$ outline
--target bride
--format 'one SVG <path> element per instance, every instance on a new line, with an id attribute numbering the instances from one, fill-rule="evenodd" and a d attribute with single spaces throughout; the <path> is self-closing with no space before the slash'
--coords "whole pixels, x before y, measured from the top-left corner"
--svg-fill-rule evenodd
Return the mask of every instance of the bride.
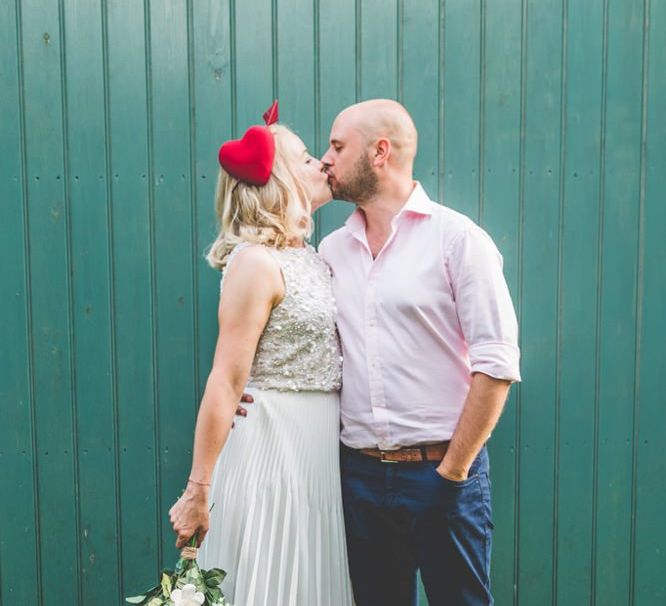
<path id="1" fill-rule="evenodd" d="M 240 141 L 225 142 L 218 153 L 221 166 L 216 195 L 220 232 L 207 257 L 212 266 L 224 270 L 218 314 L 219 332 L 214 358 L 197 418 L 191 470 L 185 492 L 169 512 L 179 549 L 196 533 L 201 547 L 198 559 L 203 568 L 219 567 L 229 572 L 221 590 L 235 606 L 320 606 L 353 604 L 347 564 L 339 473 L 339 391 L 341 380 L 341 359 L 335 324 L 335 310 L 328 267 L 305 241 L 311 230 L 311 209 L 330 201 L 331 195 L 321 163 L 310 155 L 302 141 L 286 127 L 275 123 L 269 111 L 266 126 L 252 126 Z M 230 432 L 242 391 L 252 394 L 254 403 Z"/>

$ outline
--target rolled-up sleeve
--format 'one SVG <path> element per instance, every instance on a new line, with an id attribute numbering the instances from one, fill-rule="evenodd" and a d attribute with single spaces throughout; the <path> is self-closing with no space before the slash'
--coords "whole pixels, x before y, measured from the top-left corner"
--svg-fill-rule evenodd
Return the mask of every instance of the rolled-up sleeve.
<path id="1" fill-rule="evenodd" d="M 516 315 L 502 269 L 502 257 L 492 240 L 481 228 L 474 226 L 465 230 L 454 239 L 446 256 L 447 269 L 450 277 L 459 322 L 467 345 L 472 373 L 480 372 L 495 378 L 517 382 L 521 380 L 519 364 L 518 329 Z"/>

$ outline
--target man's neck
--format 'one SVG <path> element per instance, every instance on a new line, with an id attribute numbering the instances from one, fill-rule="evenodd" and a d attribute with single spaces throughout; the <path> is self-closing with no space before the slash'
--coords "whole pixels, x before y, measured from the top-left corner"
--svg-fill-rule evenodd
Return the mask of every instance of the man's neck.
<path id="1" fill-rule="evenodd" d="M 358 205 L 364 213 L 366 222 L 366 230 L 370 232 L 383 232 L 390 231 L 390 225 L 392 220 L 399 212 L 410 196 L 414 188 L 414 182 L 410 177 L 388 183 L 381 187 L 375 195 L 362 203 Z"/>
<path id="2" fill-rule="evenodd" d="M 366 236 L 373 258 L 377 257 L 391 235 L 391 223 L 394 217 L 399 213 L 414 189 L 414 183 L 411 178 L 391 182 L 390 186 L 386 185 L 380 189 L 376 195 L 359 205 L 364 214 L 366 225 Z"/>

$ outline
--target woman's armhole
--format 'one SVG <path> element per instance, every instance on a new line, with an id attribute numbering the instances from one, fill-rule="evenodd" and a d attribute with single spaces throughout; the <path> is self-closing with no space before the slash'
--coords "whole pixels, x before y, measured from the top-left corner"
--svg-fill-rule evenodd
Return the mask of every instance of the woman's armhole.
<path id="1" fill-rule="evenodd" d="M 234 261 L 242 251 L 251 248 L 260 248 L 266 251 L 270 257 L 275 262 L 276 266 L 280 273 L 280 279 L 282 288 L 282 292 L 279 297 L 276 297 L 271 306 L 274 308 L 281 304 L 286 295 L 286 282 L 283 270 L 276 256 L 271 249 L 260 244 L 243 243 L 236 246 L 230 254 L 229 258 L 220 279 L 220 298 L 223 292 L 225 281 L 232 267 L 235 266 Z"/>

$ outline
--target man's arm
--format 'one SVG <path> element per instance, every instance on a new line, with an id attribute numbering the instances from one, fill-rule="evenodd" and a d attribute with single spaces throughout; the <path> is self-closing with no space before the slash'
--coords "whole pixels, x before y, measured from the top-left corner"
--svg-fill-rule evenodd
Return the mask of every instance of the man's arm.
<path id="1" fill-rule="evenodd" d="M 475 458 L 497 423 L 506 401 L 510 386 L 510 381 L 497 379 L 478 372 L 473 375 L 469 392 L 459 421 L 445 456 L 437 469 L 439 474 L 452 481 L 462 481 L 466 479 L 470 468 Z"/>
<path id="2" fill-rule="evenodd" d="M 450 480 L 459 481 L 466 479 L 472 463 L 497 423 L 506 401 L 511 382 L 520 380 L 516 317 L 503 273 L 501 255 L 488 235 L 479 228 L 473 228 L 466 231 L 451 248 L 448 263 L 460 326 L 469 348 L 471 383 L 460 418 L 446 454 L 438 468 L 439 473 Z"/>

